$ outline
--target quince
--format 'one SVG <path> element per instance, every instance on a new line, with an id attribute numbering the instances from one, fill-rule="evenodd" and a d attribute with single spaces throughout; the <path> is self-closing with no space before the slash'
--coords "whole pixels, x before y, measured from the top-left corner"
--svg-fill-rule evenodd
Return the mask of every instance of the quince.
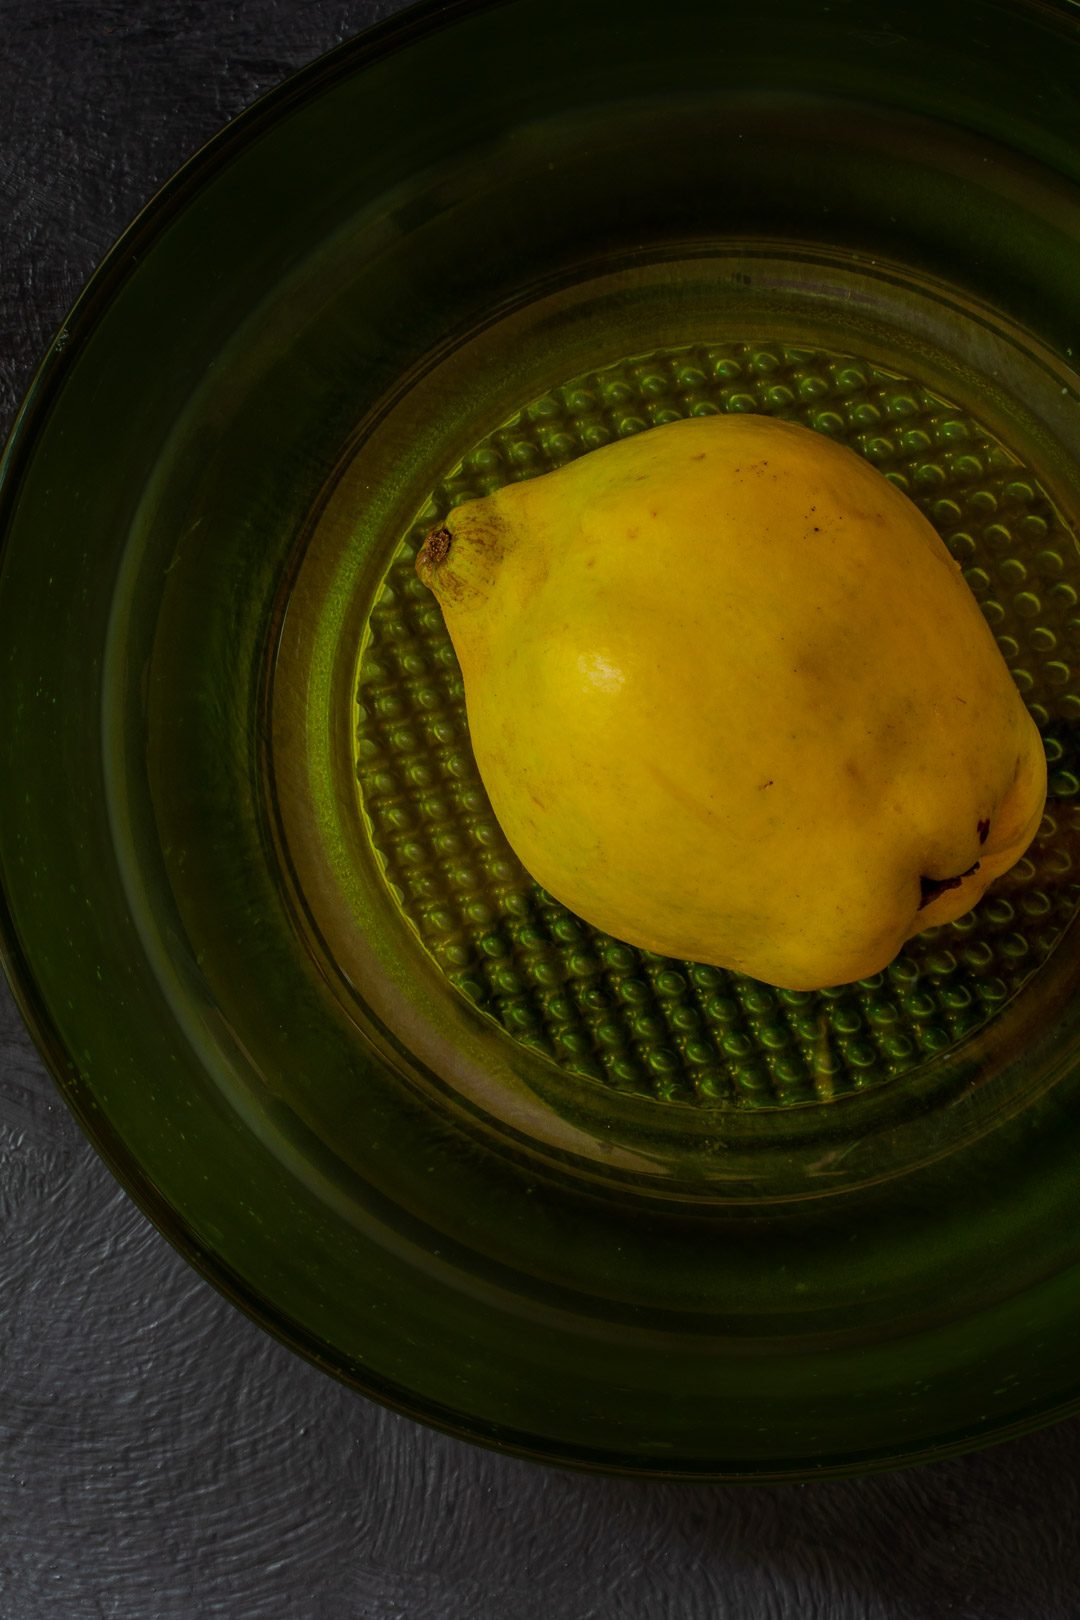
<path id="1" fill-rule="evenodd" d="M 908 497 L 854 452 L 802 427 L 762 416 L 712 416 L 671 423 L 599 449 L 556 471 L 460 506 L 425 541 L 416 568 L 439 599 L 463 673 L 474 754 L 498 821 L 526 869 L 561 902 L 611 935 L 659 953 L 724 966 L 786 988 L 813 989 L 866 977 L 884 968 L 911 935 L 964 914 L 1025 851 L 1042 818 L 1047 776 L 1042 741 L 958 564 Z"/>

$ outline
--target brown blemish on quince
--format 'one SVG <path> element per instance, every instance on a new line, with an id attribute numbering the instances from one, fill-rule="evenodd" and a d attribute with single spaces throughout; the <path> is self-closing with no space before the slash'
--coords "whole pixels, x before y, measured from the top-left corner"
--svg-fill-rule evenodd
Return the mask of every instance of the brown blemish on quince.
<path id="1" fill-rule="evenodd" d="M 920 876 L 921 901 L 918 910 L 923 909 L 937 899 L 941 894 L 959 887 L 964 879 L 974 874 L 979 868 L 981 862 L 977 861 L 959 876 L 939 880 Z"/>
<path id="2" fill-rule="evenodd" d="M 452 544 L 453 537 L 449 529 L 441 526 L 429 531 L 417 559 L 417 569 L 432 570 L 438 568 L 447 556 Z"/>

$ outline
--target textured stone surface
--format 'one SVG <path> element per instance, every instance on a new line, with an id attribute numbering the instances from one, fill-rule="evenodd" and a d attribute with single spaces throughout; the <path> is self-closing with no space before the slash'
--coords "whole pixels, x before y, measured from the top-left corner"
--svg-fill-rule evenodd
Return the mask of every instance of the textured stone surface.
<path id="1" fill-rule="evenodd" d="M 200 1282 L 126 1201 L 58 1102 L 5 991 L 0 990 L 0 1620 L 666 1620 L 1073 1620 L 1080 1604 L 1080 1421 L 975 1457 L 880 1479 L 786 1489 L 667 1487 L 577 1478 L 484 1453 L 425 1430 L 354 1397 L 283 1351 Z M 133 7 L 93 0 L 0 0 L 0 424 L 5 429 L 37 357 L 87 273 L 128 218 L 191 149 L 261 90 L 392 5 L 262 0 L 143 0 Z"/>

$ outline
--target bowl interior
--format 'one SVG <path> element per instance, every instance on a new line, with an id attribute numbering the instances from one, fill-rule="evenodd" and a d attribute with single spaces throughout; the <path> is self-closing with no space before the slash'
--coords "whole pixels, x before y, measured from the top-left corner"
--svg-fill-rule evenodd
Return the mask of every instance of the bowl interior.
<path id="1" fill-rule="evenodd" d="M 895 8 L 724 4 L 559 6 L 518 3 L 414 10 L 301 75 L 219 138 L 150 208 L 92 283 L 35 386 L 4 463 L 0 641 L 8 650 L 0 713 L 10 752 L 0 825 L 9 970 L 64 1089 L 116 1171 L 168 1233 L 249 1311 L 332 1372 L 426 1420 L 535 1456 L 626 1472 L 798 1478 L 926 1456 L 1044 1420 L 1076 1402 L 1071 1170 L 1075 1134 L 1080 670 L 1080 381 L 1074 363 L 1080 152 L 1067 89 L 1080 64 L 1077 18 L 1066 6 Z M 961 562 L 1043 736 L 1051 771 L 1049 810 L 1029 857 L 966 919 L 913 941 L 886 975 L 810 997 L 630 949 L 587 928 L 533 885 L 501 839 L 470 753 L 459 674 L 438 613 L 411 570 L 418 536 L 454 502 L 682 414 L 771 411 L 848 441 L 917 500 Z"/>

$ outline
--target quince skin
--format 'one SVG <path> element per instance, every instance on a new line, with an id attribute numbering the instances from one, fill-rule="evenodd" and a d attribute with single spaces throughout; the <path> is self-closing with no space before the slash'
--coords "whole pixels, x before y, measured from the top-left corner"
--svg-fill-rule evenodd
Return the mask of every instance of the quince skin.
<path id="1" fill-rule="evenodd" d="M 474 754 L 498 821 L 526 869 L 561 902 L 611 935 L 653 951 L 731 968 L 783 987 L 812 989 L 863 978 L 883 969 L 912 934 L 962 915 L 1025 851 L 1040 823 L 1047 785 L 1044 748 L 991 632 L 948 549 L 908 498 L 854 452 L 800 426 L 758 416 L 711 417 L 674 422 L 597 450 L 559 470 L 460 506 L 426 540 L 416 567 L 439 600 L 462 668 Z"/>

